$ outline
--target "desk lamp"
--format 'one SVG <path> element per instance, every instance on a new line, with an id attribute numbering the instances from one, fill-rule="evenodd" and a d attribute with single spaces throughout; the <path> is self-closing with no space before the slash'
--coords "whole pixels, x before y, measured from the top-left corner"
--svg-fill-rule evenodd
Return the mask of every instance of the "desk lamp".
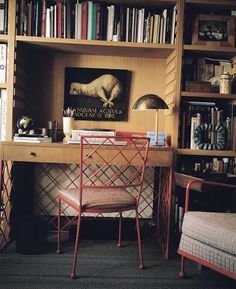
<path id="1" fill-rule="evenodd" d="M 157 146 L 158 142 L 158 110 L 161 109 L 168 109 L 168 107 L 164 100 L 158 96 L 153 94 L 146 94 L 138 99 L 133 106 L 133 108 L 131 109 L 138 110 L 154 110 L 156 111 L 155 116 L 155 143 Z"/>

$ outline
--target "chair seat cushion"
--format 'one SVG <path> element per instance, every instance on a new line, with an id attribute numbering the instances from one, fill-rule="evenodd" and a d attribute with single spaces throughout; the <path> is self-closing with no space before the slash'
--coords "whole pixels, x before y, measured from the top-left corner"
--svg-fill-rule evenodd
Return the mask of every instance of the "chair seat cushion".
<path id="1" fill-rule="evenodd" d="M 136 198 L 134 197 L 128 192 L 124 189 L 120 188 L 87 188 L 83 189 L 83 193 L 82 208 L 83 211 L 89 210 L 98 211 L 106 210 L 113 211 L 119 211 L 125 209 L 131 209 L 135 208 L 136 204 Z M 79 193 L 79 189 L 75 188 L 73 189 L 59 190 L 59 197 L 63 199 L 66 203 L 67 202 L 75 208 L 77 208 L 80 206 Z"/>
<path id="2" fill-rule="evenodd" d="M 182 231 L 184 234 L 199 241 L 229 253 L 236 255 L 236 213 L 226 213 L 204 212 L 198 212 L 190 211 L 185 214 L 183 222 Z"/>

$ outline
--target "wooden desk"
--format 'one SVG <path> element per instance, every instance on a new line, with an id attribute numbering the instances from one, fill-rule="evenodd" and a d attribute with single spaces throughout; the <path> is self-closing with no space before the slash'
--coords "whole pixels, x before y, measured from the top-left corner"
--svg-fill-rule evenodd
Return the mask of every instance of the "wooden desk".
<path id="1" fill-rule="evenodd" d="M 1 183 L 5 206 L 5 222 L 1 221 L 1 228 L 5 227 L 1 229 L 3 238 L 0 231 L 0 248 L 3 247 L 9 238 L 9 222 L 8 222 L 11 209 L 10 198 L 13 184 L 11 173 L 12 163 L 16 162 L 39 163 L 71 164 L 75 164 L 79 163 L 79 144 L 47 143 L 40 143 L 0 142 L 0 155 L 2 166 L 2 178 Z M 170 224 L 171 207 L 172 187 L 172 175 L 173 153 L 173 149 L 166 147 L 161 147 L 151 146 L 150 149 L 148 159 L 147 166 L 155 167 L 159 168 L 158 184 L 157 189 L 158 194 L 157 215 L 157 235 L 166 258 L 168 258 L 169 254 Z M 108 153 L 113 148 L 107 144 L 104 148 Z"/>
<path id="2" fill-rule="evenodd" d="M 38 143 L 4 142 L 0 142 L 0 156 L 1 160 L 10 161 L 14 161 L 50 163 L 79 163 L 79 144 L 48 143 Z M 166 147 L 162 147 L 150 146 L 150 147 L 147 165 L 157 167 L 172 167 L 173 159 L 173 149 Z M 108 151 L 112 148 L 108 144 L 106 147 Z"/>

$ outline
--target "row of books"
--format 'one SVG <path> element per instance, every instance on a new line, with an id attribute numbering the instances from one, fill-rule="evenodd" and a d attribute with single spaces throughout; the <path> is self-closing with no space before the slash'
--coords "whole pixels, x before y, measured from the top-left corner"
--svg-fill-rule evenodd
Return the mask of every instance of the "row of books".
<path id="1" fill-rule="evenodd" d="M 180 144 L 181 148 L 199 149 L 194 139 L 194 134 L 197 127 L 202 124 L 210 124 L 224 127 L 225 146 L 224 149 L 236 151 L 236 144 L 234 133 L 236 123 L 235 122 L 236 118 L 235 105 L 218 106 L 216 102 L 190 101 L 183 102 L 182 118 L 180 134 Z M 209 132 L 205 132 L 205 134 L 202 138 L 204 143 L 217 144 L 218 139 L 217 136 L 217 132 L 211 131 Z"/>
<path id="2" fill-rule="evenodd" d="M 219 176 L 224 174 L 231 175 L 236 175 L 236 158 L 234 157 L 208 157 L 199 159 L 199 157 L 187 157 L 189 158 L 184 158 L 180 161 L 178 165 L 179 167 L 178 169 L 183 173 L 189 174 L 205 178 L 206 177 L 211 177 L 211 178 Z"/>
<path id="3" fill-rule="evenodd" d="M 8 0 L 0 0 L 0 34 L 7 34 L 8 30 Z"/>
<path id="4" fill-rule="evenodd" d="M 7 69 L 6 71 L 7 67 L 7 44 L 0 43 L 0 83 L 6 83 Z"/>
<path id="5" fill-rule="evenodd" d="M 110 5 L 102 3 L 97 3 L 93 1 L 54 1 L 38 0 L 30 1 L 22 0 L 18 2 L 17 33 L 21 35 L 46 37 L 69 38 L 95 40 L 120 41 L 132 42 L 161 43 L 175 44 L 177 13 L 176 5 L 163 9 L 154 9 L 130 7 L 122 5 Z"/>

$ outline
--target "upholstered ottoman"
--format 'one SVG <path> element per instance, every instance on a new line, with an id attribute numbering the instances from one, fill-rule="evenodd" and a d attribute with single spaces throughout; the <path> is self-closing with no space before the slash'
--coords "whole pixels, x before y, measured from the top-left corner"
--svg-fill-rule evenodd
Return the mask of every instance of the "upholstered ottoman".
<path id="1" fill-rule="evenodd" d="M 185 256 L 222 273 L 229 272 L 229 276 L 236 279 L 236 213 L 220 213 L 210 212 L 188 211 L 184 216 L 182 228 L 182 233 L 178 251 L 180 254 Z"/>

